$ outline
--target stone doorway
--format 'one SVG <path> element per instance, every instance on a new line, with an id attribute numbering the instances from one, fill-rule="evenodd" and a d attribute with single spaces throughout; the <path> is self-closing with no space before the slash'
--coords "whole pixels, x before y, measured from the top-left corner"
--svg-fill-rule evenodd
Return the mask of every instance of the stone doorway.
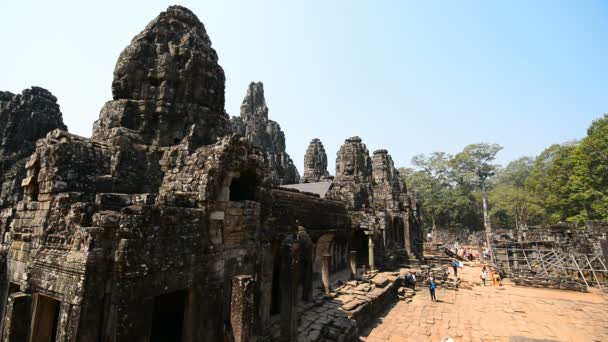
<path id="1" fill-rule="evenodd" d="M 279 248 L 280 244 L 276 241 L 273 245 L 273 269 L 272 278 L 271 301 L 270 316 L 280 313 L 281 303 L 281 292 L 280 279 L 281 259 L 279 256 Z"/>
<path id="2" fill-rule="evenodd" d="M 247 170 L 238 177 L 233 178 L 230 185 L 229 200 L 232 201 L 244 201 L 246 200 L 255 201 L 255 195 L 257 183 L 257 178 L 255 173 L 249 170 Z"/>
<path id="3" fill-rule="evenodd" d="M 59 319 L 60 301 L 44 295 L 38 294 L 35 297 L 35 305 L 32 326 L 31 342 L 54 342 L 56 341 Z"/>
<path id="4" fill-rule="evenodd" d="M 162 295 L 154 298 L 154 304 L 152 326 L 152 330 L 150 338 L 150 342 L 157 342 L 174 341 L 178 342 L 182 340 L 184 320 L 184 316 L 186 299 L 186 291 L 182 290 Z"/>
<path id="5" fill-rule="evenodd" d="M 358 267 L 362 267 L 364 264 L 367 268 L 369 264 L 369 257 L 368 236 L 364 232 L 364 231 L 359 229 L 359 230 L 354 231 L 350 243 L 350 250 L 354 250 L 358 253 L 356 258 Z"/>

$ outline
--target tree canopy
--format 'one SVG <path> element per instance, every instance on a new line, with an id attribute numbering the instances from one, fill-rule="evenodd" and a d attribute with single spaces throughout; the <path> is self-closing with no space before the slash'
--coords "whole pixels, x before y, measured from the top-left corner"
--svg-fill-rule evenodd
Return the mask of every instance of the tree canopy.
<path id="1" fill-rule="evenodd" d="M 535 157 L 521 157 L 502 167 L 493 163 L 495 156 L 503 148 L 496 144 L 485 143 L 471 144 L 455 155 L 442 152 L 435 152 L 429 155 L 418 155 L 412 158 L 412 168 L 401 168 L 401 174 L 408 187 L 422 204 L 423 219 L 428 227 L 483 229 L 483 193 L 487 190 L 488 222 L 498 228 L 508 229 L 561 222 L 573 222 L 581 225 L 590 220 L 608 220 L 608 113 L 592 122 L 585 137 L 579 141 L 551 145 Z"/>

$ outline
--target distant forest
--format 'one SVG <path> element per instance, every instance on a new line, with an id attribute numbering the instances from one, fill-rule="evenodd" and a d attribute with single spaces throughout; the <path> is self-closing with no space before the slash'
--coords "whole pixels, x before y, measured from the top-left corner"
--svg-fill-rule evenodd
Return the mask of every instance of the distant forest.
<path id="1" fill-rule="evenodd" d="M 608 113 L 592 122 L 583 140 L 551 145 L 536 157 L 525 156 L 513 161 L 504 167 L 493 163 L 496 155 L 503 147 L 495 144 L 483 143 L 469 145 L 455 156 L 442 152 L 435 152 L 429 155 L 417 155 L 412 160 L 413 168 L 400 168 L 400 173 L 409 191 L 413 192 L 422 205 L 423 219 L 427 228 L 468 228 L 481 231 L 484 227 L 484 201 L 487 206 L 487 219 L 494 229 L 512 229 L 524 226 L 531 226 L 570 222 L 582 227 L 587 221 L 608 220 Z"/>

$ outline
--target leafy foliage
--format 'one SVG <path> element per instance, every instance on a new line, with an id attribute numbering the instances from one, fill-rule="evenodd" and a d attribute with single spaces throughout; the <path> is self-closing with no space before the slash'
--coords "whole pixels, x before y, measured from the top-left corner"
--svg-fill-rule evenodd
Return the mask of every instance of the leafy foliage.
<path id="1" fill-rule="evenodd" d="M 536 157 L 523 157 L 513 161 L 503 168 L 492 163 L 497 153 L 503 148 L 498 145 L 482 143 L 469 145 L 461 152 L 453 156 L 443 152 L 436 152 L 428 156 L 418 155 L 411 160 L 415 168 L 401 169 L 401 174 L 409 189 L 414 192 L 421 203 L 425 224 L 439 228 L 460 227 L 479 229 L 483 228 L 481 199 L 485 190 L 489 207 L 489 219 L 495 227 L 509 229 L 528 225 L 551 224 L 566 220 L 582 224 L 590 220 L 608 220 L 608 113 L 593 121 L 587 132 L 587 136 L 580 141 L 551 145 Z"/>

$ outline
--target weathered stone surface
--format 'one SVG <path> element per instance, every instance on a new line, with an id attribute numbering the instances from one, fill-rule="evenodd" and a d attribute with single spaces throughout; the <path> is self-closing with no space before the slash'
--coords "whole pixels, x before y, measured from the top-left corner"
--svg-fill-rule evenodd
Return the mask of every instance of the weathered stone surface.
<path id="1" fill-rule="evenodd" d="M 34 150 L 37 140 L 42 138 L 49 132 L 55 129 L 68 130 L 63 122 L 57 99 L 48 90 L 38 87 L 34 87 L 25 90 L 20 94 L 15 95 L 9 92 L 0 92 L 0 209 L 15 204 L 21 199 L 22 193 L 21 182 L 25 176 L 25 161 Z"/>
<path id="2" fill-rule="evenodd" d="M 334 186 L 331 192 L 331 198 L 338 199 L 348 204 L 350 208 L 358 209 L 370 207 L 373 195 L 372 178 L 372 162 L 366 145 L 362 143 L 362 139 L 356 136 L 345 140 L 337 154 L 336 163 L 336 175 L 334 181 Z"/>
<path id="3" fill-rule="evenodd" d="M 119 136 L 127 136 L 136 142 L 149 145 L 168 146 L 177 145 L 186 137 L 193 148 L 214 142 L 229 131 L 228 117 L 224 110 L 224 96 L 225 78 L 223 70 L 218 63 L 218 57 L 202 24 L 194 14 L 184 7 L 172 6 L 151 22 L 122 52 L 116 65 L 112 87 L 114 100 L 105 104 L 101 111 L 99 120 L 95 122 L 92 139 L 100 141 L 110 141 Z"/>
<path id="4" fill-rule="evenodd" d="M 10 234 L 0 241 L 0 262 L 7 261 L 0 269 L 0 306 L 14 298 L 33 298 L 31 311 L 26 301 L 3 320 L 22 336 L 44 334 L 37 323 L 27 324 L 33 312 L 47 312 L 49 322 L 57 321 L 57 341 L 113 341 L 158 340 L 219 341 L 231 335 L 241 340 L 292 341 L 296 338 L 349 341 L 356 339 L 357 324 L 336 309 L 341 305 L 333 292 L 320 299 L 313 292 L 314 272 L 321 273 L 320 260 L 325 257 L 325 275 L 347 268 L 350 247 L 371 262 L 382 261 L 383 255 L 399 237 L 392 232 L 406 215 L 401 205 L 374 204 L 374 186 L 386 183 L 386 201 L 402 198 L 391 193 L 396 177 L 390 158 L 379 158 L 376 169 L 365 147 L 358 138 L 349 139 L 341 151 L 337 195 L 329 199 L 313 193 L 281 188 L 273 185 L 298 182 L 298 173 L 285 151 L 285 137 L 278 124 L 268 119 L 262 83 L 252 83 L 242 107 L 241 116 L 232 120 L 234 135 L 224 112 L 224 75 L 201 22 L 187 9 L 174 5 L 154 19 L 127 47 L 117 63 L 113 85 L 114 99 L 104 106 L 90 139 L 67 133 L 60 121 L 39 136 L 33 135 L 28 153 L 15 144 L 15 132 L 24 135 L 35 127 L 12 124 L 1 146 L 17 147 L 27 158 L 9 165 L 22 173 L 23 198 L 17 196 L 0 212 L 0 219 L 11 218 Z M 376 311 L 395 298 L 392 284 L 382 281 L 353 294 L 360 303 L 347 315 L 351 317 Z M 314 167 L 319 177 L 326 175 L 326 161 L 319 141 Z M 255 285 L 230 287 L 234 276 L 246 274 L 255 280 Z M 17 108 L 4 92 L 0 109 Z M 315 311 L 314 319 L 300 319 L 301 307 Z M 369 280 L 379 272 L 374 271 L 361 278 Z M 306 327 L 297 327 L 298 322 L 308 322 Z"/>
<path id="5" fill-rule="evenodd" d="M 315 138 L 310 143 L 304 157 L 304 172 L 301 182 L 318 182 L 329 179 L 330 176 L 327 170 L 327 156 L 323 144 L 319 139 Z"/>
<path id="6" fill-rule="evenodd" d="M 35 148 L 37 140 L 43 138 L 49 132 L 55 129 L 68 130 L 63 122 L 57 99 L 48 91 L 39 87 L 34 87 L 25 90 L 20 94 L 15 95 L 9 92 L 0 92 L 0 242 L 6 242 L 10 237 L 6 235 L 14 218 L 15 212 L 14 206 L 23 198 L 23 190 L 22 183 L 26 177 L 26 170 L 25 165 Z M 3 255 L 0 260 L 5 260 Z"/>
<path id="7" fill-rule="evenodd" d="M 374 190 L 374 205 L 378 208 L 397 210 L 404 208 L 405 196 L 406 192 L 402 181 L 391 157 L 387 150 L 383 149 L 374 151 L 372 159 L 373 166 Z"/>
<path id="8" fill-rule="evenodd" d="M 290 184 L 297 183 L 300 178 L 298 171 L 290 157 L 285 151 L 285 135 L 277 122 L 268 119 L 268 108 L 265 101 L 263 83 L 259 82 L 252 82 L 249 86 L 245 97 L 242 103 L 240 116 L 231 118 L 232 131 L 243 136 L 254 145 L 260 147 L 267 153 L 268 165 L 271 171 L 273 185 Z"/>

